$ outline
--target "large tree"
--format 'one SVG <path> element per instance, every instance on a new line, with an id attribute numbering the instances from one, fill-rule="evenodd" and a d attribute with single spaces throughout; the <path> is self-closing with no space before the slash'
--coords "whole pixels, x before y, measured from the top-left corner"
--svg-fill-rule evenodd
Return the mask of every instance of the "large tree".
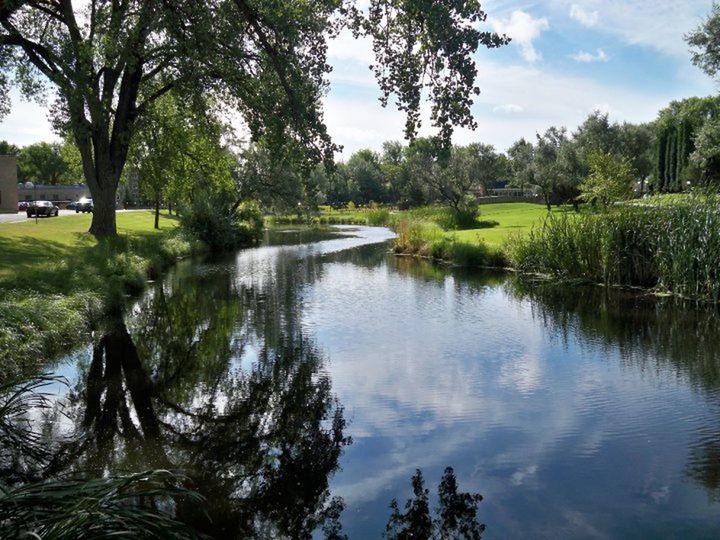
<path id="1" fill-rule="evenodd" d="M 96 204 L 90 232 L 97 236 L 116 235 L 115 210 L 117 189 L 138 124 L 156 100 L 168 93 L 175 93 L 191 104 L 208 95 L 240 112 L 254 138 L 264 137 L 271 145 L 294 141 L 306 150 L 308 161 L 330 160 L 336 149 L 325 129 L 320 101 L 328 85 L 327 41 L 345 27 L 372 39 L 376 61 L 373 67 L 381 89 L 384 105 L 394 94 L 399 109 L 407 113 L 406 135 L 412 139 L 420 124 L 421 97 L 426 94 L 431 102 L 431 119 L 446 147 L 454 126 L 475 126 L 470 110 L 473 95 L 478 93 L 476 68 L 472 56 L 479 46 L 497 47 L 509 42 L 506 37 L 477 29 L 486 17 L 477 0 L 371 0 L 367 13 L 356 9 L 354 1 L 328 0 L 210 0 L 202 3 L 176 0 L 90 0 L 80 5 L 72 0 L 2 0 L 0 10 L 0 114 L 7 111 L 8 90 L 14 83 L 27 95 L 39 96 L 48 82 L 56 99 L 52 112 L 57 129 L 71 132 L 81 154 L 85 179 Z"/>
<path id="2" fill-rule="evenodd" d="M 507 152 L 511 170 L 512 176 L 511 184 L 520 188 L 523 193 L 526 187 L 534 185 L 535 181 L 535 171 L 533 166 L 535 150 L 532 143 L 523 138 L 521 138 L 510 147 Z"/>
<path id="3" fill-rule="evenodd" d="M 710 13 L 706 18 L 696 29 L 685 36 L 686 41 L 690 45 L 693 63 L 709 75 L 710 77 L 717 78 L 720 71 L 720 48 L 718 44 L 720 41 L 720 4 L 714 2 Z"/>
<path id="4" fill-rule="evenodd" d="M 354 153 L 347 162 L 347 173 L 350 177 L 351 181 L 357 186 L 358 192 L 358 196 L 354 202 L 357 204 L 364 204 L 384 202 L 385 197 L 384 188 L 385 178 L 380 163 L 380 158 L 376 153 L 369 149 L 361 149 Z"/>

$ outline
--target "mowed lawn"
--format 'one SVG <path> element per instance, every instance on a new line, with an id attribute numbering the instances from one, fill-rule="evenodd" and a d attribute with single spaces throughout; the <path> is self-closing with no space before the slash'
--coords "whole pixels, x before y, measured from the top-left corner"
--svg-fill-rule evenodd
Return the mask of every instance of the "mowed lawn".
<path id="1" fill-rule="evenodd" d="M 479 221 L 494 221 L 500 224 L 486 228 L 450 232 L 448 235 L 461 242 L 473 244 L 484 243 L 490 247 L 499 248 L 509 236 L 515 233 L 526 233 L 535 225 L 541 223 L 548 214 L 546 207 L 540 204 L 526 203 L 499 203 L 499 204 L 480 205 Z M 553 208 L 553 212 L 566 212 L 571 209 L 562 208 L 558 209 Z"/>
<path id="2" fill-rule="evenodd" d="M 28 277 L 51 273 L 54 267 L 60 269 L 72 261 L 80 261 L 97 245 L 97 241 L 88 233 L 92 216 L 86 213 L 72 216 L 64 216 L 53 218 L 40 218 L 36 224 L 34 218 L 21 222 L 0 224 L 0 287 L 6 288 L 13 285 L 13 281 L 27 285 Z M 117 217 L 118 232 L 121 237 L 142 238 L 175 228 L 177 224 L 176 217 L 165 214 L 161 215 L 159 232 L 153 229 L 154 216 L 151 210 L 118 212 Z M 44 288 L 38 283 L 39 289 Z"/>

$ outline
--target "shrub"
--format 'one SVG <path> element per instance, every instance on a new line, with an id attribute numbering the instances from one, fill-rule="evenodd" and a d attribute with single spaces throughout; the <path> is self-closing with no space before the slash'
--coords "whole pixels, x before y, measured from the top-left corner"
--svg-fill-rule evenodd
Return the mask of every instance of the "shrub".
<path id="1" fill-rule="evenodd" d="M 257 204 L 248 202 L 235 207 L 226 193 L 203 193 L 195 197 L 191 205 L 181 213 L 181 226 L 190 234 L 202 242 L 212 251 L 220 251 L 256 242 L 262 230 L 262 215 Z"/>
<path id="2" fill-rule="evenodd" d="M 368 212 L 367 219 L 367 224 L 373 226 L 384 226 L 389 224 L 390 220 L 390 210 L 384 209 L 376 208 Z"/>

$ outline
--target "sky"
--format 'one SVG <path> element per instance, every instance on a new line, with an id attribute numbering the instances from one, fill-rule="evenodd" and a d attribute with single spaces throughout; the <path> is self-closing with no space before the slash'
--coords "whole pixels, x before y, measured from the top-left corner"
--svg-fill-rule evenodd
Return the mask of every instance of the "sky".
<path id="1" fill-rule="evenodd" d="M 607 112 L 614 121 L 644 122 L 655 119 L 659 110 L 675 99 L 717 93 L 718 86 L 692 64 L 683 35 L 696 27 L 711 8 L 712 0 L 545 0 L 538 2 L 515 0 L 490 0 L 481 3 L 489 18 L 480 28 L 507 34 L 514 41 L 503 49 L 479 50 L 475 57 L 481 94 L 475 100 L 473 112 L 478 124 L 478 130 L 456 130 L 455 143 L 485 142 L 503 151 L 521 136 L 530 139 L 551 126 L 564 126 L 572 131 L 595 109 Z M 385 140 L 403 140 L 404 117 L 390 105 L 386 110 L 380 106 L 378 88 L 368 67 L 372 60 L 372 49 L 368 41 L 357 41 L 348 34 L 343 34 L 329 45 L 329 59 L 334 68 L 330 78 L 331 88 L 325 99 L 325 119 L 333 139 L 344 147 L 343 157 L 361 148 L 380 150 Z M 22 145 L 44 140 L 57 140 L 48 122 L 46 108 L 35 103 L 26 103 L 14 96 L 12 113 L 0 124 L 0 138 Z M 432 134 L 432 127 L 426 121 L 420 134 Z"/>

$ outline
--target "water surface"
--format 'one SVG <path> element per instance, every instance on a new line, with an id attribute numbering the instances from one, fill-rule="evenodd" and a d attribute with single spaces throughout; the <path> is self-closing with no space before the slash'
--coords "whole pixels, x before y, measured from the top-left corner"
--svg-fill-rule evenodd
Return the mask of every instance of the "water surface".
<path id="1" fill-rule="evenodd" d="M 410 494 L 410 477 L 420 468 L 433 494 L 446 465 L 454 467 L 462 491 L 483 493 L 479 516 L 488 528 L 483 538 L 718 538 L 720 532 L 720 325 L 712 310 L 596 288 L 564 288 L 520 282 L 503 275 L 472 273 L 388 255 L 386 229 L 356 228 L 333 234 L 292 230 L 270 234 L 263 246 L 218 259 L 182 263 L 123 316 L 99 330 L 97 342 L 63 360 L 56 368 L 72 382 L 57 402 L 63 413 L 46 419 L 46 429 L 58 451 L 54 473 L 80 470 L 101 473 L 163 467 L 188 469 L 208 501 L 210 519 L 193 507 L 178 508 L 184 520 L 218 537 L 288 534 L 312 530 L 323 517 L 337 517 L 349 538 L 376 538 L 383 532 L 393 497 L 403 502 Z"/>

